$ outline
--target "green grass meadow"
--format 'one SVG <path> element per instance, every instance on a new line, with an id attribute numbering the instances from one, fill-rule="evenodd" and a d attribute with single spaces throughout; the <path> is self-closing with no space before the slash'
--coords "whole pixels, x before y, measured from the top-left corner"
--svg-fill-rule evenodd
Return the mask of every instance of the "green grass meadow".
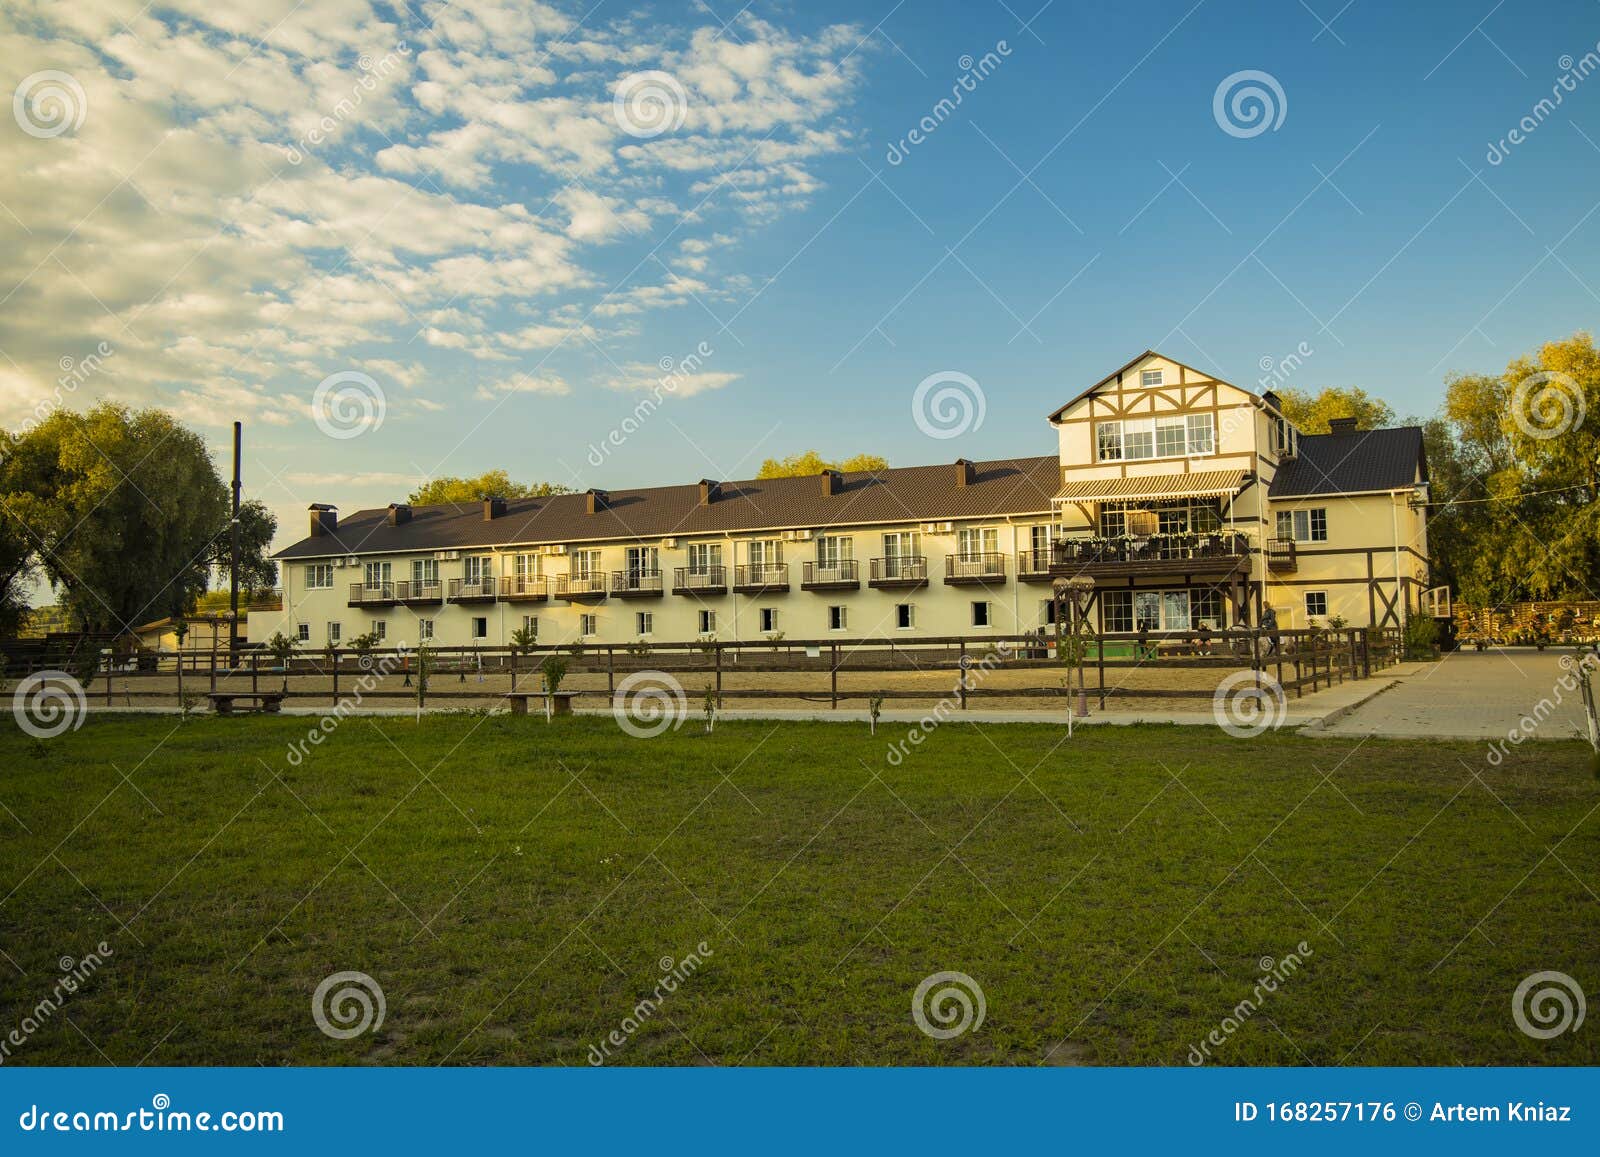
<path id="1" fill-rule="evenodd" d="M 1528 974 L 1557 969 L 1600 995 L 1600 793 L 1580 743 L 1527 743 L 1491 767 L 1483 744 L 1305 739 L 1285 733 L 1237 740 L 1200 726 L 1086 727 L 1069 741 L 1059 724 L 943 725 L 895 765 L 885 757 L 904 725 L 736 721 L 636 740 L 607 719 L 455 715 L 348 719 L 296 761 L 288 754 L 315 719 L 101 716 L 47 741 L 0 729 L 0 1039 L 34 1013 L 71 960 L 108 945 L 103 965 L 3 1058 L 6 1064 L 590 1064 L 592 1047 L 619 1032 L 606 1063 L 641 1065 L 1185 1064 L 1206 1034 L 1220 1032 L 1208 1064 L 1600 1064 L 1600 1016 L 1550 1041 L 1524 1035 L 1512 1017 L 1512 993 Z M 385 994 L 383 1025 L 346 1040 L 329 1038 L 313 1021 L 313 992 L 339 971 L 368 973 Z M 913 993 L 926 976 L 964 972 L 983 990 L 984 1021 L 952 1039 L 933 1039 L 912 1020 Z M 1294 973 L 1241 1017 L 1239 1002 L 1302 941 L 1308 949 Z M 699 965 L 642 1017 L 637 1006 L 693 952 Z"/>

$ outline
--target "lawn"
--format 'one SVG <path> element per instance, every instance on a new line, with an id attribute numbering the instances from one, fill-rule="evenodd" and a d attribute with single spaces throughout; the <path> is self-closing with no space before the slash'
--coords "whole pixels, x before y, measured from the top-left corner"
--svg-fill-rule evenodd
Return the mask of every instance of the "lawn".
<path id="1" fill-rule="evenodd" d="M 48 741 L 0 729 L 0 1037 L 32 1016 L 63 974 L 103 942 L 110 953 L 5 1059 L 6 1064 L 587 1064 L 608 1041 L 608 1064 L 1185 1064 L 1211 1032 L 1210 1064 L 1600 1063 L 1600 1024 L 1539 1041 L 1516 1028 L 1511 994 L 1529 973 L 1558 969 L 1600 994 L 1600 790 L 1577 743 L 1526 744 L 1492 767 L 1481 744 L 1314 741 L 1283 733 L 1238 740 L 1201 727 L 1086 728 L 1069 742 L 1059 725 L 944 725 L 894 763 L 885 754 L 904 727 L 740 721 L 635 740 L 605 718 L 531 719 L 465 714 L 347 720 L 302 759 L 288 756 L 313 720 L 101 716 Z M 320 982 L 344 970 L 369 974 L 385 995 L 382 1026 L 344 1040 L 319 1032 L 311 1007 Z M 912 996 L 925 977 L 945 971 L 970 975 L 985 998 L 981 1026 L 938 1040 L 913 1023 Z M 1263 970 L 1284 978 L 1260 995 Z"/>

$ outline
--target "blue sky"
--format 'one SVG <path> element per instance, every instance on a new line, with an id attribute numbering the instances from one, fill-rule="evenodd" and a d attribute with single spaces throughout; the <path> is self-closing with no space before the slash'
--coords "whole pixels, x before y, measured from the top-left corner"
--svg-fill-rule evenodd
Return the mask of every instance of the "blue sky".
<path id="1" fill-rule="evenodd" d="M 0 384 L 13 425 L 56 392 L 60 360 L 112 347 L 67 404 L 105 396 L 171 406 L 223 447 L 233 417 L 247 422 L 248 482 L 297 538 L 313 499 L 352 509 L 402 497 L 413 478 L 505 467 L 514 477 L 616 487 L 752 474 L 762 457 L 813 448 L 831 456 L 872 450 L 900 464 L 1052 451 L 1046 412 L 1148 346 L 1251 387 L 1264 360 L 1308 349 L 1290 385 L 1361 385 L 1409 415 L 1434 412 L 1448 372 L 1494 370 L 1542 341 L 1591 327 L 1600 298 L 1600 76 L 1571 79 L 1600 41 L 1600 4 L 1587 0 L 1388 5 L 1371 0 L 1096 4 L 913 0 L 847 4 L 423 4 L 404 9 L 358 0 L 210 4 L 192 11 L 100 0 L 77 6 L 11 4 L 0 25 L 7 88 L 31 91 L 40 73 L 68 75 L 66 126 L 37 111 L 2 134 Z M 931 439 L 912 418 L 917 383 L 940 371 L 969 375 L 985 399 L 984 422 L 953 439 Z M 1246 69 L 1270 74 L 1282 93 L 1281 123 L 1254 136 L 1225 131 L 1213 112 L 1219 84 Z M 330 438 L 313 418 L 313 392 L 328 374 L 364 375 L 383 396 L 383 419 Z M 619 427 L 663 371 L 699 348 L 701 364 L 596 468 L 586 450 Z M 668 100 L 664 132 L 639 136 L 618 121 L 615 92 L 639 73 Z M 376 82 L 321 141 L 315 131 L 365 76 Z M 991 63 L 948 116 L 934 109 L 988 52 Z M 1539 123 L 1494 164 L 1485 155 L 1527 116 Z M 907 134 L 929 115 L 938 126 L 906 149 Z M 1534 111 L 1569 76 L 1559 108 Z"/>

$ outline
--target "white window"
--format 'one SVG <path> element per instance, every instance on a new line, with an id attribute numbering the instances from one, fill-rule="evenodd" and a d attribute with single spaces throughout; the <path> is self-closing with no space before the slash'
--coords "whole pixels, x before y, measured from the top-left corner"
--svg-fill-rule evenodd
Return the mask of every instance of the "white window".
<path id="1" fill-rule="evenodd" d="M 688 569 L 690 574 L 699 575 L 709 575 L 714 567 L 722 566 L 722 548 L 720 544 L 708 543 L 695 543 L 688 546 Z"/>
<path id="2" fill-rule="evenodd" d="M 465 578 L 469 584 L 482 582 L 493 577 L 494 570 L 493 563 L 493 556 L 468 556 L 465 561 Z"/>
<path id="3" fill-rule="evenodd" d="M 471 637 L 475 640 L 482 640 L 487 638 L 487 617 L 473 617 L 471 625 Z"/>
<path id="4" fill-rule="evenodd" d="M 523 615 L 521 621 L 521 628 L 535 638 L 537 638 L 539 627 L 539 620 L 537 616 L 527 615 Z"/>
<path id="5" fill-rule="evenodd" d="M 836 569 L 843 563 L 853 559 L 853 539 L 848 536 L 823 536 L 816 539 L 816 562 L 819 569 Z"/>
<path id="6" fill-rule="evenodd" d="M 433 640 L 434 636 L 434 620 L 425 618 L 418 620 L 418 637 L 420 642 L 428 642 Z"/>
<path id="7" fill-rule="evenodd" d="M 777 611 L 773 608 L 761 608 L 759 614 L 760 630 L 765 633 L 775 632 L 777 628 Z"/>
<path id="8" fill-rule="evenodd" d="M 830 631 L 842 631 L 847 629 L 847 608 L 841 605 L 834 605 L 828 607 L 828 623 Z"/>
<path id="9" fill-rule="evenodd" d="M 333 568 L 331 564 L 326 563 L 308 564 L 305 568 L 305 589 L 331 589 L 333 585 Z"/>
<path id="10" fill-rule="evenodd" d="M 341 641 L 342 631 L 342 625 L 337 622 L 330 622 L 327 626 L 327 639 L 329 643 L 337 644 Z"/>
<path id="11" fill-rule="evenodd" d="M 1215 448 L 1214 416 L 1210 414 L 1201 414 L 1096 423 L 1097 458 L 1102 461 L 1132 460 L 1203 455 L 1213 453 Z"/>
<path id="12" fill-rule="evenodd" d="M 1305 612 L 1308 619 L 1315 618 L 1325 618 L 1328 613 L 1328 597 L 1326 591 L 1307 591 L 1304 596 Z"/>
<path id="13" fill-rule="evenodd" d="M 1102 629 L 1108 632 L 1131 632 L 1137 630 L 1186 631 L 1205 625 L 1212 629 L 1222 629 L 1225 625 L 1223 592 L 1219 587 L 1169 590 L 1106 590 L 1102 596 Z"/>
<path id="14" fill-rule="evenodd" d="M 385 620 L 375 620 L 372 625 L 372 633 L 377 640 L 382 641 L 386 639 L 387 635 L 387 624 Z"/>
<path id="15" fill-rule="evenodd" d="M 310 628 L 308 623 L 301 623 L 297 625 L 297 639 L 301 642 L 309 642 L 310 638 Z"/>
<path id="16" fill-rule="evenodd" d="M 1323 542 L 1328 540 L 1327 515 L 1326 508 L 1311 508 L 1298 510 L 1277 512 L 1276 517 L 1277 538 L 1291 538 L 1297 542 Z"/>
<path id="17" fill-rule="evenodd" d="M 971 604 L 972 620 L 972 625 L 976 627 L 988 627 L 992 625 L 991 606 L 988 601 L 975 601 Z"/>
<path id="18" fill-rule="evenodd" d="M 717 628 L 716 612 L 711 610 L 700 610 L 698 615 L 699 633 L 703 635 L 714 634 Z"/>
<path id="19" fill-rule="evenodd" d="M 640 637 L 652 635 L 653 631 L 653 612 L 636 612 L 636 632 Z"/>
<path id="20" fill-rule="evenodd" d="M 629 547 L 626 551 L 626 564 L 627 572 L 631 577 L 653 576 L 659 572 L 659 553 L 656 547 Z"/>
<path id="21" fill-rule="evenodd" d="M 765 566 L 774 566 L 782 562 L 782 544 L 780 540 L 769 539 L 767 540 L 754 540 L 748 543 L 748 558 L 751 565 L 756 567 Z"/>
<path id="22" fill-rule="evenodd" d="M 532 553 L 519 553 L 513 556 L 513 576 L 525 579 L 538 577 L 539 571 L 539 556 Z"/>
<path id="23" fill-rule="evenodd" d="M 897 604 L 895 608 L 896 628 L 904 630 L 912 629 L 914 625 L 913 605 L 909 604 Z"/>
<path id="24" fill-rule="evenodd" d="M 571 556 L 571 574 L 575 577 L 589 577 L 599 573 L 601 553 L 598 549 L 574 551 Z"/>
<path id="25" fill-rule="evenodd" d="M 920 555 L 920 532 L 887 532 L 882 538 L 884 554 L 883 578 L 917 577 L 917 572 L 922 566 Z"/>
<path id="26" fill-rule="evenodd" d="M 435 585 L 439 584 L 439 572 L 438 559 L 414 559 L 411 564 L 411 570 L 412 582 L 418 586 Z"/>
<path id="27" fill-rule="evenodd" d="M 1141 375 L 1141 386 L 1146 388 L 1163 386 L 1164 371 L 1156 369 L 1154 370 L 1142 370 Z"/>
<path id="28" fill-rule="evenodd" d="M 380 589 L 391 581 L 391 564 L 387 562 L 371 562 L 364 565 L 364 586 L 368 589 Z"/>
<path id="29" fill-rule="evenodd" d="M 992 554 L 998 552 L 998 531 L 992 528 L 963 528 L 957 532 L 958 552 L 961 558 L 971 560 L 983 554 Z"/>
<path id="30" fill-rule="evenodd" d="M 597 635 L 597 615 L 592 613 L 585 613 L 580 616 L 580 635 L 586 637 Z"/>

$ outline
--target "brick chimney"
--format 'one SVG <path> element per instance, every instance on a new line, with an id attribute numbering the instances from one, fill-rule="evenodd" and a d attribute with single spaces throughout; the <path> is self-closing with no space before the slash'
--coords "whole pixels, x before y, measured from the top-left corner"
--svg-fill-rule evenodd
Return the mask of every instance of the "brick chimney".
<path id="1" fill-rule="evenodd" d="M 309 506 L 310 518 L 310 537 L 320 537 L 333 534 L 337 528 L 337 508 L 329 504 L 314 503 Z"/>
<path id="2" fill-rule="evenodd" d="M 969 460 L 962 458 L 957 460 L 955 464 L 955 478 L 957 487 L 965 487 L 972 484 L 976 479 L 976 472 L 974 464 Z"/>
<path id="3" fill-rule="evenodd" d="M 411 520 L 412 510 L 409 504 L 390 503 L 388 507 L 388 523 L 392 526 L 398 526 L 407 523 Z"/>
<path id="4" fill-rule="evenodd" d="M 491 521 L 506 514 L 506 499 L 499 497 L 485 497 L 482 502 L 483 521 Z"/>
<path id="5" fill-rule="evenodd" d="M 717 481 L 703 478 L 699 482 L 698 487 L 699 493 L 698 502 L 700 506 L 710 506 L 719 496 L 720 485 Z"/>
<path id="6" fill-rule="evenodd" d="M 833 496 L 839 494 L 842 489 L 842 475 L 839 471 L 831 469 L 824 469 L 820 476 L 823 496 Z"/>
<path id="7" fill-rule="evenodd" d="M 606 509 L 609 503 L 609 493 L 601 489 L 592 488 L 586 491 L 586 512 L 591 515 Z"/>
<path id="8" fill-rule="evenodd" d="M 1329 419 L 1329 433 L 1337 435 L 1351 434 L 1357 432 L 1357 418 L 1349 416 Z"/>

